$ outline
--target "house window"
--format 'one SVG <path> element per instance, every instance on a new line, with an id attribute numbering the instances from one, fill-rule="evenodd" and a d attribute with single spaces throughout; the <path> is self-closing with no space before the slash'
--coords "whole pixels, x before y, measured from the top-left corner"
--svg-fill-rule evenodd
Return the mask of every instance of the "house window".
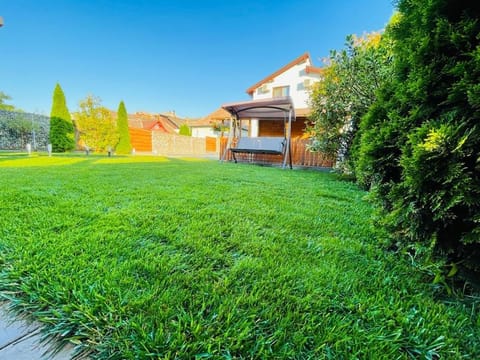
<path id="1" fill-rule="evenodd" d="M 266 84 L 264 84 L 258 88 L 258 93 L 260 94 L 264 94 L 269 92 L 268 87 Z"/>
<path id="2" fill-rule="evenodd" d="M 279 97 L 289 96 L 289 86 L 284 86 L 280 87 L 274 87 L 273 90 L 273 96 L 274 98 Z"/>

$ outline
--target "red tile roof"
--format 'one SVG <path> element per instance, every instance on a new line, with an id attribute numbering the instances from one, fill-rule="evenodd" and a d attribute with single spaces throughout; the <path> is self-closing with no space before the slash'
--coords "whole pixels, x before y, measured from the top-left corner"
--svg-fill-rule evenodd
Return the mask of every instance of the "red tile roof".
<path id="1" fill-rule="evenodd" d="M 139 128 L 147 130 L 159 130 L 166 133 L 175 133 L 179 126 L 173 122 L 169 117 L 161 114 L 153 114 L 142 112 L 138 112 L 133 114 L 128 114 L 129 126 L 135 128 Z"/>

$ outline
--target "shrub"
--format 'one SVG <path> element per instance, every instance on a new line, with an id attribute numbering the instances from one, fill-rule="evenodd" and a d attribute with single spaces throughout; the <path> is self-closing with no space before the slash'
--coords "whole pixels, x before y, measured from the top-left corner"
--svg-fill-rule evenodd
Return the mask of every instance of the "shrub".
<path id="1" fill-rule="evenodd" d="M 480 128 L 478 124 L 480 113 L 480 37 L 480 8 L 472 2 L 462 1 L 421 1 L 413 2 L 405 0 L 399 2 L 400 19 L 390 30 L 394 40 L 395 78 L 383 87 L 382 94 L 363 120 L 361 126 L 362 131 L 357 168 L 359 179 L 364 185 L 372 187 L 383 204 L 387 214 L 386 223 L 394 230 L 397 237 L 405 242 L 420 241 L 431 245 L 437 254 L 446 254 L 449 261 L 460 263 L 472 271 L 480 271 L 480 151 Z"/>
<path id="2" fill-rule="evenodd" d="M 333 157 L 337 156 L 337 168 L 340 172 L 349 173 L 354 172 L 354 166 L 357 156 L 356 152 L 358 140 L 359 123 L 362 116 L 367 112 L 370 105 L 375 101 L 377 90 L 391 75 L 391 42 L 389 38 L 375 32 L 359 37 L 352 35 L 347 37 L 346 48 L 338 52 L 332 50 L 329 61 L 329 65 L 324 68 L 322 79 L 313 89 L 310 99 L 310 105 L 312 112 L 310 117 L 311 125 L 308 129 L 312 136 L 311 151 L 319 151 Z"/>
<path id="3" fill-rule="evenodd" d="M 186 124 L 182 124 L 179 129 L 179 135 L 190 136 L 192 135 L 190 127 Z"/>

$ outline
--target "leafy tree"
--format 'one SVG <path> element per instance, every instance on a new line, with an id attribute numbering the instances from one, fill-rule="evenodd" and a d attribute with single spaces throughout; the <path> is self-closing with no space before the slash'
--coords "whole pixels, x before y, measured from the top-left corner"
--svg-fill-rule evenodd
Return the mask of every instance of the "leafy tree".
<path id="1" fill-rule="evenodd" d="M 72 122 L 70 113 L 67 108 L 65 96 L 63 90 L 57 82 L 53 95 L 51 114 L 49 139 L 52 146 L 52 150 L 55 152 L 63 152 L 73 150 L 75 147 L 75 130 Z"/>
<path id="2" fill-rule="evenodd" d="M 179 129 L 179 135 L 189 136 L 193 135 L 192 134 L 190 127 L 186 124 L 182 124 Z"/>
<path id="3" fill-rule="evenodd" d="M 371 33 L 361 37 L 353 35 L 347 37 L 346 48 L 338 52 L 332 51 L 322 79 L 314 88 L 310 98 L 310 107 L 312 108 L 311 125 L 308 129 L 312 135 L 310 150 L 323 152 L 331 156 L 337 156 L 337 166 L 340 171 L 351 173 L 354 169 L 353 163 L 355 159 L 353 146 L 358 133 L 360 120 L 367 111 L 369 107 L 376 99 L 376 93 L 379 88 L 391 75 L 391 42 L 389 38 L 377 33 Z"/>
<path id="4" fill-rule="evenodd" d="M 78 129 L 79 129 L 80 141 L 85 146 L 97 152 L 104 152 L 114 148 L 117 144 L 119 140 L 119 135 L 115 120 L 110 110 L 102 106 L 100 98 L 90 95 L 89 95 L 79 103 L 79 111 L 74 114 L 75 119 Z"/>
<path id="5" fill-rule="evenodd" d="M 117 115 L 118 116 L 117 120 L 117 124 L 119 137 L 119 141 L 116 148 L 116 152 L 120 154 L 129 154 L 132 150 L 131 141 L 128 126 L 128 117 L 125 105 L 123 101 L 121 101 L 118 108 Z"/>
<path id="6" fill-rule="evenodd" d="M 16 111 L 15 106 L 8 104 L 5 103 L 5 101 L 8 101 L 12 99 L 10 96 L 0 91 L 0 110 L 11 111 Z"/>
<path id="7" fill-rule="evenodd" d="M 421 241 L 441 253 L 447 254 L 451 261 L 460 262 L 471 270 L 480 271 L 480 39 L 480 7 L 477 2 L 462 0 L 399 0 L 400 19 L 389 30 L 394 41 L 394 79 L 383 87 L 377 102 L 373 105 L 361 125 L 362 133 L 357 173 L 363 185 L 372 187 L 381 201 L 387 214 L 386 221 L 400 240 L 408 242 Z"/>

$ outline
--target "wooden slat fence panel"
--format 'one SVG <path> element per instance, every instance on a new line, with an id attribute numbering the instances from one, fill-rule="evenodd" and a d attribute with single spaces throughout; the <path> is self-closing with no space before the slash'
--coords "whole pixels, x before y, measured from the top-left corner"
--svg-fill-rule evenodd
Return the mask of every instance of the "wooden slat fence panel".
<path id="1" fill-rule="evenodd" d="M 291 140 L 292 160 L 293 165 L 297 166 L 318 167 L 332 167 L 334 164 L 334 160 L 321 153 L 315 153 L 311 152 L 307 149 L 308 139 L 295 138 Z M 253 154 L 237 154 L 236 156 L 238 161 L 265 163 L 282 163 L 282 157 L 275 155 Z M 220 160 L 225 149 L 228 140 L 227 136 L 220 139 Z M 226 161 L 232 161 L 231 151 L 227 151 Z"/>
<path id="2" fill-rule="evenodd" d="M 151 131 L 137 128 L 129 128 L 129 132 L 131 141 L 132 148 L 136 151 L 143 152 L 152 152 L 152 135 Z"/>
<path id="3" fill-rule="evenodd" d="M 321 167 L 332 167 L 334 164 L 334 159 L 330 158 L 324 154 L 319 152 L 313 152 L 309 151 L 307 147 L 309 140 L 300 138 L 296 138 L 291 140 L 292 160 L 294 165 L 302 166 Z"/>
<path id="4" fill-rule="evenodd" d="M 206 151 L 209 152 L 216 152 L 217 137 L 206 137 Z"/>

